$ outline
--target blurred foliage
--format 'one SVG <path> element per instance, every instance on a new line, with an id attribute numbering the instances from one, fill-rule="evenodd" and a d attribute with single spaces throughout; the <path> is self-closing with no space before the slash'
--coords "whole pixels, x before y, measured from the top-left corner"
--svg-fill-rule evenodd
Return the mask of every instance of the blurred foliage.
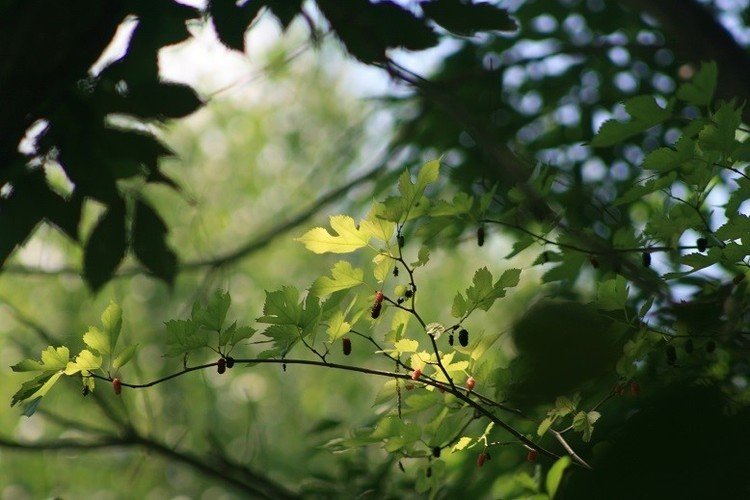
<path id="1" fill-rule="evenodd" d="M 427 219 L 400 227 L 418 262 L 431 261 L 420 271 L 420 314 L 443 321 L 468 313 L 473 296 L 504 269 L 524 269 L 520 286 L 485 316 L 465 318 L 471 350 L 492 339 L 487 362 L 472 365 L 472 375 L 502 404 L 519 405 L 528 415 L 508 417 L 509 425 L 540 446 L 565 454 L 557 432 L 594 470 L 534 455 L 479 419 L 448 425 L 464 434 L 463 448 L 432 461 L 429 441 L 419 458 L 400 460 L 375 446 L 358 446 L 362 430 L 396 421 L 392 392 L 367 376 L 293 365 L 242 367 L 220 377 L 211 370 L 188 374 L 144 391 L 123 391 L 121 399 L 100 388 L 81 400 L 81 385 L 63 377 L 31 419 L 19 421 L 17 412 L 2 414 L 2 497 L 213 497 L 401 497 L 432 489 L 432 497 L 523 498 L 652 498 L 747 497 L 744 419 L 747 405 L 747 216 L 746 87 L 746 16 L 740 2 L 604 1 L 510 2 L 502 8 L 445 0 L 425 4 L 357 1 L 342 11 L 335 2 L 209 2 L 204 11 L 174 2 L 119 1 L 105 8 L 80 0 L 75 9 L 37 3 L 7 3 L 0 86 L 15 96 L 0 121 L 0 230 L 0 261 L 16 250 L 0 279 L 2 361 L 10 366 L 50 345 L 85 349 L 83 336 L 113 298 L 126 310 L 119 345 L 140 344 L 127 370 L 129 380 L 150 381 L 182 369 L 182 359 L 164 359 L 168 320 L 189 318 L 192 302 L 206 303 L 215 287 L 232 291 L 231 320 L 256 326 L 268 291 L 286 284 L 302 289 L 323 275 L 340 259 L 305 256 L 287 234 L 331 204 L 358 219 L 373 193 L 391 185 L 403 168 L 440 156 L 455 185 L 426 189 L 426 203 L 412 215 Z M 224 102 L 159 77 L 158 50 L 211 25 L 227 47 L 243 50 L 247 28 L 263 21 L 263 11 L 290 32 L 303 26 L 324 56 L 333 37 L 357 60 L 371 64 L 404 86 L 372 107 L 359 102 L 335 81 L 342 77 L 314 59 L 295 59 L 289 46 L 278 46 L 269 61 L 252 102 Z M 90 70 L 123 21 L 135 29 L 124 57 Z M 428 78 L 412 70 L 402 49 L 436 47 L 437 68 Z M 384 158 L 373 153 L 386 141 L 369 113 L 386 108 L 396 115 L 397 130 Z M 364 367 L 373 355 L 355 338 L 350 363 Z M 386 219 L 404 208 L 402 201 L 387 198 L 379 214 Z M 0 385 L 8 401 L 24 378 L 13 375 Z M 491 442 L 491 459 L 476 466 L 484 437 Z M 190 364 L 215 363 L 216 354 L 190 354 Z M 35 37 L 36 32 L 55 33 L 60 23 L 71 27 L 56 37 Z M 394 424 L 387 439 L 411 434 Z M 371 259 L 353 256 L 352 266 L 366 268 Z M 367 316 L 371 294 L 355 304 Z M 166 129 L 166 119 L 192 116 Z M 249 352 L 262 352 L 270 346 L 252 343 Z M 335 330 L 317 341 L 339 341 Z M 401 297 L 403 283 L 385 292 Z"/>

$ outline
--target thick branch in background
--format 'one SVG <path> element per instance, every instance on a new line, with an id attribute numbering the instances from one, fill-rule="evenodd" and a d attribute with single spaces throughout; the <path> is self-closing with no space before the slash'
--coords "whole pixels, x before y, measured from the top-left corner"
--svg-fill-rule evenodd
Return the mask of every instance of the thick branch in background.
<path id="1" fill-rule="evenodd" d="M 693 63 L 697 66 L 701 61 L 716 61 L 719 68 L 719 77 L 717 91 L 718 97 L 726 99 L 735 98 L 742 100 L 750 100 L 750 88 L 747 84 L 750 79 L 750 55 L 746 48 L 742 47 L 732 35 L 706 7 L 694 0 L 619 0 L 622 5 L 633 10 L 643 12 L 655 18 L 658 22 L 671 46 L 676 52 L 677 59 Z M 745 109 L 745 120 L 750 120 L 750 110 Z"/>

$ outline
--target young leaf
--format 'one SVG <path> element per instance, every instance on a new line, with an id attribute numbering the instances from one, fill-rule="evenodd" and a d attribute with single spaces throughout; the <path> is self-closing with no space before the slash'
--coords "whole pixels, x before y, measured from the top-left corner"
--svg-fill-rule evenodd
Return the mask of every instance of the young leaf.
<path id="1" fill-rule="evenodd" d="M 69 349 L 63 346 L 56 348 L 49 346 L 41 353 L 41 363 L 31 359 L 27 359 L 13 366 L 12 369 L 15 372 L 38 371 L 53 371 L 65 369 L 69 360 Z"/>
<path id="2" fill-rule="evenodd" d="M 116 371 L 129 362 L 133 357 L 138 348 L 138 344 L 134 344 L 127 347 L 120 352 L 114 359 L 112 363 L 112 370 Z"/>
<path id="3" fill-rule="evenodd" d="M 96 327 L 92 326 L 83 334 L 83 341 L 87 346 L 103 355 L 109 355 L 111 352 L 110 338 L 108 334 Z"/>
<path id="4" fill-rule="evenodd" d="M 76 373 L 84 371 L 86 372 L 90 372 L 101 367 L 102 362 L 102 358 L 88 350 L 82 350 L 76 357 L 75 361 L 68 362 L 64 371 L 64 375 L 72 375 Z"/>
<path id="5" fill-rule="evenodd" d="M 600 283 L 597 290 L 597 306 L 601 309 L 606 311 L 619 310 L 623 310 L 628 297 L 628 293 L 627 280 L 618 274 L 616 277 Z"/>
<path id="6" fill-rule="evenodd" d="M 330 319 L 326 332 L 328 335 L 329 342 L 333 342 L 343 336 L 350 331 L 351 325 L 345 321 L 345 314 L 341 311 L 336 311 Z"/>
<path id="7" fill-rule="evenodd" d="M 596 135 L 590 143 L 592 147 L 605 147 L 620 143 L 633 136 L 639 134 L 671 117 L 671 110 L 660 107 L 652 96 L 644 95 L 632 98 L 625 102 L 625 109 L 632 118 L 628 122 L 622 122 L 612 119 L 606 121 L 600 128 Z"/>
<path id="8" fill-rule="evenodd" d="M 352 267 L 351 263 L 344 261 L 338 261 L 331 270 L 332 278 L 325 276 L 317 278 L 310 289 L 310 293 L 318 297 L 323 297 L 331 294 L 337 291 L 348 289 L 359 285 L 364 282 L 364 272 L 360 269 Z"/>
<path id="9" fill-rule="evenodd" d="M 194 309 L 192 319 L 200 325 L 209 330 L 216 331 L 220 331 L 226 318 L 226 315 L 231 304 L 231 298 L 228 292 L 217 290 L 210 298 L 205 309 L 199 307 Z"/>
<path id="10" fill-rule="evenodd" d="M 554 499 L 556 493 L 563 476 L 564 471 L 571 465 L 571 458 L 566 455 L 557 460 L 550 469 L 547 475 L 545 483 L 546 489 L 550 499 Z"/>
<path id="11" fill-rule="evenodd" d="M 167 330 L 167 346 L 165 354 L 166 357 L 178 356 L 193 350 L 207 346 L 209 338 L 204 332 L 199 332 L 199 325 L 195 321 L 189 320 L 171 320 L 165 323 Z"/>
<path id="12" fill-rule="evenodd" d="M 331 227 L 336 234 L 334 235 L 330 234 L 327 229 L 321 227 L 317 227 L 310 230 L 295 240 L 302 242 L 308 250 L 318 254 L 329 253 L 349 253 L 368 245 L 373 234 L 366 228 L 358 228 L 351 217 L 343 215 L 339 215 L 330 217 L 330 223 Z"/>
<path id="13" fill-rule="evenodd" d="M 105 333 L 109 338 L 109 353 L 113 353 L 122 327 L 122 311 L 119 305 L 112 300 L 110 303 L 101 315 L 101 320 Z"/>

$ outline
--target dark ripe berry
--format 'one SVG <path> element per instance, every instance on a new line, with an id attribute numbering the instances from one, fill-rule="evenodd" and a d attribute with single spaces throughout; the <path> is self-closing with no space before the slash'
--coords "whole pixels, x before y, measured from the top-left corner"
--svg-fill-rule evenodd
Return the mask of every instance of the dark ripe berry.
<path id="1" fill-rule="evenodd" d="M 371 315 L 372 319 L 376 319 L 379 317 L 382 307 L 382 303 L 376 302 L 373 306 L 371 310 Z"/>
<path id="2" fill-rule="evenodd" d="M 483 452 L 479 454 L 477 458 L 477 467 L 481 468 L 484 464 L 487 459 L 487 454 Z"/>
<path id="3" fill-rule="evenodd" d="M 224 358 L 220 358 L 217 363 L 217 371 L 220 375 L 221 374 L 225 373 L 226 369 L 226 361 Z"/>
<path id="4" fill-rule="evenodd" d="M 226 366 L 229 370 L 230 369 L 234 366 L 235 362 L 234 358 L 230 356 L 229 356 L 227 357 L 226 358 Z"/>
<path id="5" fill-rule="evenodd" d="M 475 386 L 476 382 L 474 378 L 473 377 L 469 377 L 466 382 L 466 389 L 467 387 L 468 391 L 472 391 Z"/>
<path id="6" fill-rule="evenodd" d="M 90 388 L 86 385 L 84 385 L 82 389 L 82 394 L 84 397 L 87 396 L 90 392 Z"/>
<path id="7" fill-rule="evenodd" d="M 533 449 L 528 451 L 526 459 L 529 462 L 535 462 L 538 457 L 538 451 Z"/>
<path id="8" fill-rule="evenodd" d="M 642 255 L 642 265 L 647 268 L 650 267 L 651 263 L 651 254 L 648 252 L 643 252 Z"/>
<path id="9" fill-rule="evenodd" d="M 404 296 L 407 298 L 411 298 L 413 295 L 413 291 L 412 289 L 408 289 L 404 292 Z"/>
<path id="10" fill-rule="evenodd" d="M 477 242 L 479 247 L 483 246 L 485 238 L 485 230 L 483 226 L 480 226 L 477 230 Z"/>
<path id="11" fill-rule="evenodd" d="M 693 353 L 694 349 L 694 345 L 692 339 L 688 339 L 685 343 L 684 348 L 686 353 L 690 354 Z"/>
<path id="12" fill-rule="evenodd" d="M 437 446 L 432 449 L 432 455 L 436 458 L 440 458 L 441 454 L 441 448 L 438 446 Z"/>
<path id="13" fill-rule="evenodd" d="M 594 255 L 590 255 L 589 258 L 590 264 L 596 269 L 600 268 L 599 267 L 599 263 L 598 258 Z"/>
<path id="14" fill-rule="evenodd" d="M 398 235 L 397 238 L 397 240 L 399 248 L 403 248 L 405 244 L 405 239 L 403 235 Z"/>
<path id="15" fill-rule="evenodd" d="M 705 346 L 705 351 L 710 354 L 714 352 L 716 348 L 716 343 L 713 341 L 709 341 Z"/>
<path id="16" fill-rule="evenodd" d="M 699 252 L 703 252 L 706 251 L 708 242 L 706 238 L 698 238 L 696 242 L 696 245 Z"/>
<path id="17" fill-rule="evenodd" d="M 287 364 L 285 363 L 283 363 L 282 366 L 283 371 L 286 372 L 287 370 Z"/>
<path id="18" fill-rule="evenodd" d="M 431 477 L 432 473 L 432 471 L 431 467 L 427 467 L 426 472 L 426 476 L 427 478 Z"/>
<path id="19" fill-rule="evenodd" d="M 394 267 L 393 271 L 393 275 L 394 277 L 398 277 L 399 275 L 399 271 L 398 267 Z"/>
<path id="20" fill-rule="evenodd" d="M 738 274 L 733 278 L 733 282 L 736 286 L 737 285 L 745 279 L 745 274 Z"/>
<path id="21" fill-rule="evenodd" d="M 635 381 L 631 381 L 629 385 L 631 395 L 636 396 L 640 395 L 640 387 L 639 383 Z"/>
<path id="22" fill-rule="evenodd" d="M 454 334 L 452 333 L 450 333 L 448 337 L 448 342 L 450 346 L 453 346 L 454 344 Z"/>
<path id="23" fill-rule="evenodd" d="M 347 338 L 344 338 L 342 342 L 343 342 L 343 354 L 347 356 L 351 354 L 352 347 L 351 346 L 351 339 Z"/>
<path id="24" fill-rule="evenodd" d="M 422 370 L 420 369 L 415 369 L 411 374 L 411 379 L 413 380 L 417 380 L 421 377 L 422 373 Z"/>
<path id="25" fill-rule="evenodd" d="M 380 291 L 377 291 L 375 295 L 375 304 L 380 304 L 383 302 L 384 298 L 384 294 Z"/>
<path id="26" fill-rule="evenodd" d="M 116 395 L 120 395 L 122 389 L 121 382 L 119 378 L 114 378 L 112 381 L 113 390 Z"/>
<path id="27" fill-rule="evenodd" d="M 396 302 L 400 305 L 401 303 L 402 305 L 405 300 L 405 297 L 399 297 Z"/>
<path id="28" fill-rule="evenodd" d="M 666 348 L 666 354 L 667 362 L 671 365 L 675 363 L 677 359 L 676 350 L 674 346 L 669 344 Z"/>
<path id="29" fill-rule="evenodd" d="M 458 336 L 459 342 L 462 347 L 466 347 L 468 345 L 469 339 L 469 334 L 467 330 L 465 329 L 461 329 Z"/>

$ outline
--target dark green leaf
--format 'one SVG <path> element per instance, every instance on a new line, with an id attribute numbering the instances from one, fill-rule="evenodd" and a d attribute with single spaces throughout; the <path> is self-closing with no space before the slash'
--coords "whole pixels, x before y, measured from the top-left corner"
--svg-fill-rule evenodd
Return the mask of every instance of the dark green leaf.
<path id="1" fill-rule="evenodd" d="M 486 2 L 474 3 L 457 0 L 420 1 L 420 5 L 426 16 L 447 30 L 458 35 L 470 36 L 479 32 L 496 31 L 513 31 L 517 29 L 517 25 L 505 10 Z"/>
<path id="2" fill-rule="evenodd" d="M 124 203 L 120 202 L 110 206 L 104 215 L 100 218 L 86 244 L 84 258 L 84 278 L 93 291 L 98 291 L 105 283 L 111 279 L 125 255 L 127 246 L 125 221 L 126 217 Z"/>
<path id="3" fill-rule="evenodd" d="M 177 267 L 176 255 L 168 245 L 166 240 L 168 228 L 159 215 L 146 203 L 139 200 L 136 204 L 136 210 L 132 233 L 133 237 L 133 250 L 139 261 L 154 275 L 171 285 L 175 278 Z"/>

